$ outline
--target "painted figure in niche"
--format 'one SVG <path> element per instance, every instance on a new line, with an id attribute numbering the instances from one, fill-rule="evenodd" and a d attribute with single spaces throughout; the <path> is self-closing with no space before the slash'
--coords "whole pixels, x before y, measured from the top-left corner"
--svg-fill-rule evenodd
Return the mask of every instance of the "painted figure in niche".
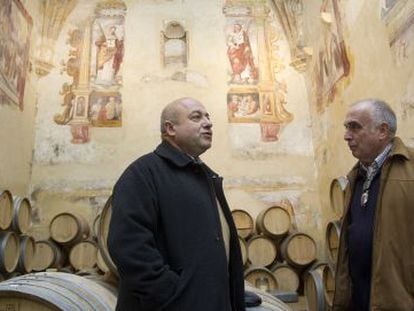
<path id="1" fill-rule="evenodd" d="M 263 97 L 263 114 L 266 115 L 272 115 L 274 112 L 273 106 L 271 100 L 269 96 L 270 95 L 266 93 L 262 95 Z"/>
<path id="2" fill-rule="evenodd" d="M 84 116 L 85 114 L 85 97 L 81 96 L 77 98 L 76 111 L 76 116 Z"/>
<path id="3" fill-rule="evenodd" d="M 230 63 L 232 71 L 231 83 L 242 84 L 248 83 L 252 84 L 257 80 L 258 76 L 258 72 L 256 67 L 254 63 L 254 60 L 248 34 L 247 32 L 240 23 L 235 23 L 233 26 L 233 30 L 229 34 L 227 40 L 227 44 L 228 48 L 227 53 Z"/>
<path id="4" fill-rule="evenodd" d="M 120 25 L 109 25 L 105 32 L 98 20 L 98 23 L 101 33 L 95 42 L 96 48 L 96 76 L 95 83 L 107 85 L 119 84 L 120 82 L 117 75 L 120 69 L 122 63 L 124 51 L 124 43 Z"/>

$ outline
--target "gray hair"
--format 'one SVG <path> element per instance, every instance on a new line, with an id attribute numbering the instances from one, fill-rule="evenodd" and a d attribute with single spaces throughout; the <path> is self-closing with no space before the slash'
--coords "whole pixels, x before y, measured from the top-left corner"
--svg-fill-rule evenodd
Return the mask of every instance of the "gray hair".
<path id="1" fill-rule="evenodd" d="M 356 102 L 352 105 L 366 105 L 371 108 L 371 114 L 374 124 L 378 126 L 384 123 L 388 125 L 391 139 L 395 136 L 397 129 L 397 123 L 396 116 L 394 112 L 390 106 L 385 101 L 377 99 L 367 99 Z"/>

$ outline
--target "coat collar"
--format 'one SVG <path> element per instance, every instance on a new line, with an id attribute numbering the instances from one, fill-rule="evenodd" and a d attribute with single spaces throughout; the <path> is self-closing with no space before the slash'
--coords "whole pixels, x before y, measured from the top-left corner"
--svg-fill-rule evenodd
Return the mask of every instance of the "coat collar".
<path id="1" fill-rule="evenodd" d="M 402 141 L 399 137 L 395 137 L 393 142 L 393 146 L 390 155 L 390 157 L 399 156 L 404 158 L 408 160 L 412 160 L 411 159 L 409 151 Z"/>
<path id="2" fill-rule="evenodd" d="M 179 167 L 184 167 L 191 163 L 195 162 L 194 161 L 191 157 L 174 147 L 169 143 L 165 141 L 162 141 L 157 147 L 155 151 L 154 152 L 159 156 L 173 163 L 174 164 Z"/>
<path id="3" fill-rule="evenodd" d="M 393 140 L 393 145 L 390 152 L 389 157 L 390 158 L 397 158 L 399 157 L 405 160 L 411 160 L 410 154 L 409 151 L 400 138 L 396 136 Z M 351 171 L 348 175 L 348 179 L 352 180 L 356 178 L 357 172 L 359 168 L 359 160 L 353 167 Z"/>

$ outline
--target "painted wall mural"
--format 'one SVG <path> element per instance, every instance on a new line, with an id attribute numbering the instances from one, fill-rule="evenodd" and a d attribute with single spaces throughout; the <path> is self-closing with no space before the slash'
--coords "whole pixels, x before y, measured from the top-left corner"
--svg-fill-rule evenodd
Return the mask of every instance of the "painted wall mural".
<path id="1" fill-rule="evenodd" d="M 123 84 L 122 83 L 122 76 L 120 70 L 123 59 L 124 47 L 124 33 L 123 16 L 112 16 L 102 15 L 95 19 L 92 28 L 92 38 L 91 53 L 92 57 L 90 70 L 91 74 L 91 80 L 95 86 L 109 87 Z"/>
<path id="2" fill-rule="evenodd" d="M 393 54 L 395 63 L 401 66 L 410 56 L 414 54 L 414 2 L 407 0 L 392 1 L 388 0 L 387 1 L 383 0 L 381 3 L 381 18 L 384 20 L 388 34 L 390 47 Z"/>
<path id="3" fill-rule="evenodd" d="M 270 19 L 270 10 L 264 1 L 259 1 L 247 4 L 242 1 L 232 1 L 231 3 L 227 2 L 223 9 L 226 18 L 225 37 L 227 46 L 228 68 L 229 77 L 228 82 L 229 87 L 226 98 L 228 118 L 229 123 L 248 123 L 259 124 L 261 129 L 261 140 L 265 142 L 278 141 L 281 127 L 293 120 L 293 115 L 285 109 L 287 91 L 285 82 L 276 80 L 274 68 L 279 67 L 278 58 L 274 56 L 278 38 L 272 33 Z"/>
<path id="4" fill-rule="evenodd" d="M 72 79 L 72 84 L 64 83 L 60 93 L 63 97 L 63 111 L 54 115 L 54 121 L 61 125 L 70 125 L 73 138 L 71 143 L 85 143 L 90 140 L 89 133 L 89 127 L 120 127 L 122 123 L 122 97 L 120 91 L 123 82 L 122 75 L 122 67 L 124 51 L 124 26 L 126 11 L 126 5 L 120 0 L 106 0 L 98 3 L 95 10 L 95 15 L 92 21 L 86 21 L 77 28 L 70 31 L 68 42 L 70 47 L 68 60 L 64 63 L 64 70 Z"/>
<path id="5" fill-rule="evenodd" d="M 258 69 L 255 63 L 257 63 L 257 56 L 255 60 L 256 53 L 253 52 L 252 45 L 250 42 L 250 38 L 255 39 L 255 32 L 249 29 L 252 19 L 246 19 L 243 21 L 236 20 L 231 20 L 227 28 L 227 47 L 228 45 L 227 54 L 229 59 L 230 69 L 230 83 L 237 84 L 253 84 L 257 83 L 258 77 Z M 251 41 L 256 42 L 256 40 Z"/>
<path id="6" fill-rule="evenodd" d="M 314 70 L 315 81 L 314 88 L 318 112 L 323 112 L 326 105 L 333 101 L 335 97 L 336 85 L 341 79 L 349 74 L 350 70 L 350 65 L 346 49 L 343 35 L 341 13 L 339 9 L 340 0 L 324 0 L 321 9 L 321 16 L 323 23 L 323 32 L 322 39 L 319 45 L 319 49 L 315 55 L 316 59 Z"/>
<path id="7" fill-rule="evenodd" d="M 31 31 L 33 23 L 32 19 L 19 0 L 2 0 L 0 7 L 0 104 L 8 104 L 17 105 L 23 111 L 23 105 L 26 75 L 29 68 L 29 56 Z"/>

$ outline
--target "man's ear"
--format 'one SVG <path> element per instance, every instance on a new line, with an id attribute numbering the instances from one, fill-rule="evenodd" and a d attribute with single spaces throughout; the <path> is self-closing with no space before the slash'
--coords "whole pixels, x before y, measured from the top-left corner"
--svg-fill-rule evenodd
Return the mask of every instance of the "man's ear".
<path id="1" fill-rule="evenodd" d="M 168 136 L 175 136 L 175 131 L 174 124 L 170 121 L 166 120 L 168 121 L 165 121 L 165 129 Z"/>
<path id="2" fill-rule="evenodd" d="M 390 135 L 390 131 L 389 126 L 387 123 L 382 123 L 379 127 L 380 134 L 380 138 L 383 139 L 388 139 Z"/>

